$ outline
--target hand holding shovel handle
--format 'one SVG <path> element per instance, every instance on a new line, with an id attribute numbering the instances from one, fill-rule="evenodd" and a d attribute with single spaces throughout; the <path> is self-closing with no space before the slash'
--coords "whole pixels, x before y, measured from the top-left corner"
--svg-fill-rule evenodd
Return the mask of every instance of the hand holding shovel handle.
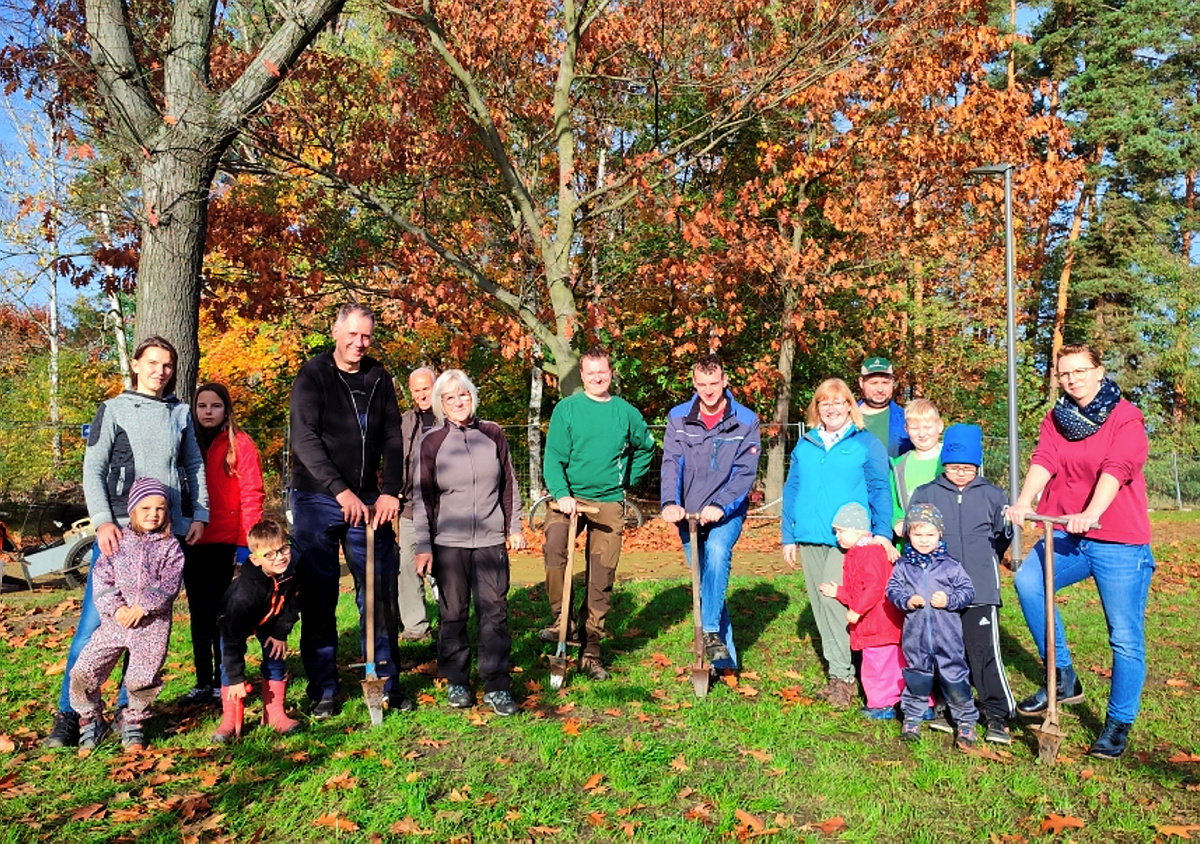
<path id="1" fill-rule="evenodd" d="M 579 513 L 590 514 L 599 514 L 599 507 L 577 503 L 575 510 L 569 517 L 567 544 L 567 559 L 564 573 L 559 622 L 559 638 L 555 654 L 550 658 L 550 685 L 552 689 L 561 689 L 565 682 L 567 666 L 566 645 L 569 618 L 572 604 L 570 592 L 573 570 Z M 558 504 L 551 501 L 550 509 L 559 512 Z"/>

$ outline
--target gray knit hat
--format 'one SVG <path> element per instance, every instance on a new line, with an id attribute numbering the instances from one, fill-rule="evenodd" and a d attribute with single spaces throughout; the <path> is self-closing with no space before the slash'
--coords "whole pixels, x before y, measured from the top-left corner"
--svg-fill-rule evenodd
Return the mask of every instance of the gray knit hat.
<path id="1" fill-rule="evenodd" d="M 906 513 L 905 522 L 906 533 L 915 524 L 928 524 L 934 526 L 940 535 L 944 534 L 944 526 L 943 515 L 937 507 L 928 503 L 917 503 L 911 505 Z"/>
<path id="2" fill-rule="evenodd" d="M 851 502 L 842 506 L 837 512 L 832 523 L 834 528 L 840 528 L 866 531 L 870 531 L 870 522 L 867 510 L 860 504 L 856 502 Z"/>

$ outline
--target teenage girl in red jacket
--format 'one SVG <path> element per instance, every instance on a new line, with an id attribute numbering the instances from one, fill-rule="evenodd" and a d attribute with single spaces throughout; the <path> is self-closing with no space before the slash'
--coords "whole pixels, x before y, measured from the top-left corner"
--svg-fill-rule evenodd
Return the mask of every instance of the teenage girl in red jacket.
<path id="1" fill-rule="evenodd" d="M 247 556 L 246 539 L 247 530 L 262 519 L 264 492 L 259 453 L 252 440 L 236 424 L 231 397 L 225 385 L 208 382 L 197 389 L 193 402 L 197 439 L 204 456 L 210 507 L 210 522 L 200 542 L 185 549 L 184 581 L 191 620 L 191 631 L 196 674 L 196 685 L 183 699 L 184 703 L 216 703 L 219 699 L 221 652 L 217 621 L 221 599 L 232 579 L 236 566 Z"/>

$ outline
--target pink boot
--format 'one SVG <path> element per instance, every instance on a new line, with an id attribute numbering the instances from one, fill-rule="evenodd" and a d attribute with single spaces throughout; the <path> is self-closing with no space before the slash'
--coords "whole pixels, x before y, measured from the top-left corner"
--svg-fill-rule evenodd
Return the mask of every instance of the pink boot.
<path id="1" fill-rule="evenodd" d="M 288 717 L 285 711 L 286 680 L 263 680 L 261 690 L 264 705 L 263 716 L 263 723 L 268 725 L 277 732 L 286 735 L 301 729 L 301 724 L 297 721 Z"/>
<path id="2" fill-rule="evenodd" d="M 223 686 L 221 690 L 222 719 L 220 724 L 211 736 L 211 741 L 215 744 L 224 744 L 233 741 L 236 736 L 240 735 L 243 724 L 244 710 L 244 702 L 240 700 L 231 700 L 228 694 L 229 687 Z"/>

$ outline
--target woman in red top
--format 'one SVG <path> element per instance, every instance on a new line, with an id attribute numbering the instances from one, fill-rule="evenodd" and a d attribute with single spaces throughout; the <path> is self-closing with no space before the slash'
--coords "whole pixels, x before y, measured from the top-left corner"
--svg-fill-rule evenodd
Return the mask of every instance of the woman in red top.
<path id="1" fill-rule="evenodd" d="M 216 703 L 219 699 L 221 652 L 217 621 L 221 599 L 231 582 L 235 569 L 248 555 L 246 535 L 249 529 L 262 519 L 264 492 L 259 453 L 250 437 L 238 428 L 233 413 L 233 403 L 226 386 L 209 382 L 198 388 L 193 401 L 197 438 L 204 456 L 210 507 L 210 523 L 200 542 L 185 549 L 184 580 L 190 615 L 193 652 L 196 669 L 195 687 L 183 697 L 183 703 Z"/>
<path id="2" fill-rule="evenodd" d="M 1018 523 L 1034 512 L 1033 499 L 1041 493 L 1037 514 L 1067 518 L 1066 530 L 1054 532 L 1055 591 L 1090 577 L 1095 581 L 1105 614 L 1114 657 L 1105 727 L 1088 752 L 1096 757 L 1117 758 L 1125 752 L 1129 730 L 1138 714 L 1146 672 L 1145 643 L 1145 607 L 1155 563 L 1150 548 L 1151 533 L 1143 468 L 1148 454 L 1148 439 L 1142 413 L 1121 395 L 1118 385 L 1107 377 L 1098 352 L 1086 345 L 1065 345 L 1056 356 L 1056 372 L 1064 392 L 1043 421 L 1029 471 L 1016 503 L 1008 509 L 1009 520 Z M 1025 618 L 1040 655 L 1045 656 L 1044 540 L 1037 543 L 1013 579 Z M 1062 623 L 1056 609 L 1055 629 L 1058 702 L 1077 703 L 1083 699 L 1083 690 L 1072 664 Z M 1017 704 L 1018 712 L 1031 717 L 1043 713 L 1049 704 L 1045 687 Z"/>

